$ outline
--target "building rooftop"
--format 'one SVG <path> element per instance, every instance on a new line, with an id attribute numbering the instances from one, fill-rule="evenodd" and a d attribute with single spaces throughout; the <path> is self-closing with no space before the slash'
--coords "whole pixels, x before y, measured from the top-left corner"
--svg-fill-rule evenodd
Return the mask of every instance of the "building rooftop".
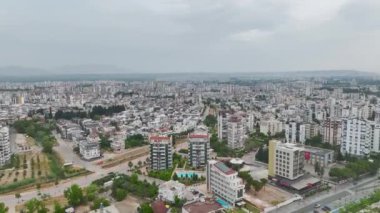
<path id="1" fill-rule="evenodd" d="M 158 142 L 170 140 L 170 137 L 166 136 L 151 136 L 150 138 L 149 136 L 149 141 L 152 142 Z"/>
<path id="2" fill-rule="evenodd" d="M 217 162 L 215 165 L 219 170 L 228 175 L 233 174 L 236 172 L 232 169 L 228 167 L 223 163 L 221 162 Z"/>
<path id="3" fill-rule="evenodd" d="M 311 152 L 312 153 L 325 155 L 326 154 L 335 152 L 333 151 L 335 150 L 326 149 L 315 147 L 309 146 L 305 146 L 305 151 Z"/>
<path id="4" fill-rule="evenodd" d="M 190 133 L 189 138 L 208 138 L 209 137 L 208 134 L 191 134 Z"/>
<path id="5" fill-rule="evenodd" d="M 198 201 L 184 205 L 183 208 L 184 209 L 188 212 L 204 213 L 215 212 L 219 210 L 222 210 L 223 208 L 219 203 L 212 199 L 207 199 L 202 202 L 203 201 Z"/>

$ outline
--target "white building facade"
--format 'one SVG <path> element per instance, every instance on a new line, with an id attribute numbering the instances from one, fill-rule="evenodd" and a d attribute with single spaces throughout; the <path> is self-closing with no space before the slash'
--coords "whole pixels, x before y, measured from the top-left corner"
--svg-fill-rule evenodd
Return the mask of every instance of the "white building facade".
<path id="1" fill-rule="evenodd" d="M 0 166 L 3 166 L 9 163 L 10 163 L 12 153 L 11 152 L 10 142 L 9 137 L 9 128 L 7 127 L 0 127 Z"/>
<path id="2" fill-rule="evenodd" d="M 208 191 L 212 193 L 216 196 L 226 201 L 234 207 L 237 202 L 242 201 L 244 194 L 244 185 L 242 179 L 238 177 L 238 173 L 230 168 L 227 167 L 224 163 L 213 160 L 209 160 L 207 168 L 207 187 Z"/>
<path id="3" fill-rule="evenodd" d="M 228 121 L 228 134 L 227 132 L 228 137 L 227 142 L 229 147 L 233 149 L 238 149 L 243 148 L 244 144 L 245 133 L 244 129 L 244 125 L 242 121 L 242 118 L 238 116 L 231 116 L 229 120 Z"/>
<path id="4" fill-rule="evenodd" d="M 304 169 L 305 161 L 304 148 L 297 144 L 287 143 L 282 143 L 276 140 L 272 140 L 269 142 L 268 171 L 270 176 L 279 176 L 290 180 L 294 180 L 304 175 Z"/>
<path id="5" fill-rule="evenodd" d="M 380 152 L 379 144 L 380 136 L 380 125 L 372 121 L 365 120 L 359 119 L 353 118 L 355 119 L 342 119 L 342 135 L 341 152 L 344 154 L 350 154 L 360 156 L 367 155 L 371 152 Z"/>

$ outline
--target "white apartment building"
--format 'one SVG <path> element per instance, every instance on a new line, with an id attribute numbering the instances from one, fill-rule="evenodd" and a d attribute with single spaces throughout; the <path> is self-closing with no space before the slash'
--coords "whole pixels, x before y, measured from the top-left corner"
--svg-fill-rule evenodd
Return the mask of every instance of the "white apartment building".
<path id="1" fill-rule="evenodd" d="M 231 116 L 228 121 L 227 127 L 228 126 L 227 138 L 228 147 L 232 148 L 233 149 L 238 149 L 243 147 L 244 145 L 244 138 L 245 136 L 244 125 L 242 121 L 242 118 L 238 116 Z"/>
<path id="2" fill-rule="evenodd" d="M 268 135 L 270 133 L 272 135 L 282 132 L 283 128 L 282 122 L 274 119 L 269 119 L 271 120 L 261 120 L 260 123 L 260 132 L 266 135 Z"/>
<path id="3" fill-rule="evenodd" d="M 291 143 L 300 143 L 304 144 L 306 140 L 306 132 L 305 125 L 303 124 L 299 124 L 295 122 L 292 122 L 288 124 L 285 124 L 285 136 L 286 142 Z"/>
<path id="4" fill-rule="evenodd" d="M 94 142 L 90 142 L 86 140 L 84 140 L 79 142 L 79 150 L 81 155 L 83 159 L 87 160 L 91 160 L 97 158 L 98 158 L 101 156 L 99 143 Z"/>
<path id="5" fill-rule="evenodd" d="M 159 185 L 158 196 L 159 199 L 162 200 L 169 202 L 175 202 L 175 198 L 176 196 L 181 199 L 184 199 L 185 197 L 185 192 L 186 186 L 183 184 L 177 181 L 170 180 Z"/>
<path id="6" fill-rule="evenodd" d="M 9 128 L 7 127 L 0 127 L 0 166 L 4 166 L 6 164 L 10 162 L 12 153 L 11 152 L 10 142 L 9 137 Z"/>
<path id="7" fill-rule="evenodd" d="M 208 134 L 206 133 L 195 133 L 193 134 L 189 134 L 188 137 L 188 146 L 189 164 L 193 167 L 197 168 L 206 166 L 208 160 L 210 156 L 210 138 Z"/>
<path id="8" fill-rule="evenodd" d="M 238 173 L 225 165 L 224 163 L 213 160 L 209 160 L 207 168 L 207 187 L 208 191 L 212 193 L 216 196 L 226 201 L 230 204 L 234 206 L 238 202 L 242 200 L 245 191 L 244 186 L 242 179 L 238 177 Z"/>
<path id="9" fill-rule="evenodd" d="M 268 171 L 268 175 L 273 177 L 278 176 L 291 180 L 294 180 L 304 175 L 304 163 L 305 159 L 304 152 L 304 148 L 299 145 L 290 143 L 282 143 L 277 140 L 272 140 L 269 142 Z"/>
<path id="10" fill-rule="evenodd" d="M 253 112 L 251 112 L 248 114 L 247 121 L 247 128 L 249 132 L 254 132 L 255 128 L 255 116 Z"/>
<path id="11" fill-rule="evenodd" d="M 341 152 L 344 153 L 361 156 L 369 154 L 371 152 L 380 152 L 380 124 L 376 124 L 375 122 L 366 120 L 356 119 L 346 119 L 342 120 L 342 135 Z"/>
<path id="12" fill-rule="evenodd" d="M 172 137 L 164 136 L 160 136 L 154 135 L 156 136 L 151 136 L 149 137 L 150 147 L 150 168 L 153 170 L 164 170 L 172 167 L 173 150 L 172 145 Z"/>

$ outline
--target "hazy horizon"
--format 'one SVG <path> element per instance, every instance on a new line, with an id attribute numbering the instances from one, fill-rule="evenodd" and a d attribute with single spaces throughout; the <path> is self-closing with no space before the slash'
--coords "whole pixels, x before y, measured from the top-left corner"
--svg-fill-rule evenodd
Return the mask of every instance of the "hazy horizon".
<path id="1" fill-rule="evenodd" d="M 380 1 L 372 0 L 322 0 L 318 1 L 308 0 L 222 0 L 218 1 L 204 0 L 147 0 L 143 1 L 131 0 L 126 1 L 118 0 L 103 1 L 99 0 L 89 0 L 77 1 L 71 0 L 55 2 L 44 0 L 22 1 L 2 1 L 0 15 L 0 68 L 16 66 L 34 70 L 44 70 L 50 73 L 69 72 L 82 67 L 96 73 L 109 67 L 117 71 L 132 73 L 184 73 L 189 72 L 228 73 L 235 72 L 239 73 L 330 70 L 351 70 L 380 73 L 380 61 L 376 57 L 380 52 Z"/>

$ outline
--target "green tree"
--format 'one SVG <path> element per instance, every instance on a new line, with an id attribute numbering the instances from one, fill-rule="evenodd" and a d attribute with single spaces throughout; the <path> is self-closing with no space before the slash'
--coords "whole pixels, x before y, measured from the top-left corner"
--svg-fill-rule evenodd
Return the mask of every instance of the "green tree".
<path id="1" fill-rule="evenodd" d="M 77 206 L 82 204 L 84 200 L 84 198 L 82 190 L 79 186 L 80 185 L 75 184 L 71 186 L 71 187 L 64 191 L 64 194 L 70 205 Z"/>
<path id="2" fill-rule="evenodd" d="M 138 209 L 138 213 L 153 213 L 153 210 L 149 203 L 143 203 L 143 205 L 142 203 Z"/>
<path id="3" fill-rule="evenodd" d="M 110 201 L 105 198 L 102 197 L 100 198 L 95 199 L 91 208 L 93 210 L 98 209 L 102 206 L 101 205 L 104 207 L 106 207 L 110 205 Z"/>
<path id="4" fill-rule="evenodd" d="M 125 147 L 126 149 L 130 148 L 137 147 L 145 145 L 149 144 L 148 143 L 145 139 L 143 135 L 139 134 L 135 134 L 135 135 L 128 136 L 125 141 Z"/>
<path id="5" fill-rule="evenodd" d="M 25 211 L 28 213 L 44 213 L 48 212 L 48 209 L 47 209 L 42 201 L 35 198 L 33 198 L 25 203 Z"/>
<path id="6" fill-rule="evenodd" d="M 214 127 L 217 123 L 217 118 L 213 115 L 210 114 L 206 116 L 204 121 L 203 123 L 208 127 Z"/>
<path id="7" fill-rule="evenodd" d="M 97 185 L 93 184 L 90 185 L 85 188 L 86 197 L 88 201 L 92 201 L 96 199 L 95 198 L 97 197 L 98 190 L 99 192 L 99 187 Z"/>
<path id="8" fill-rule="evenodd" d="M 176 173 L 175 172 L 172 179 L 176 181 L 177 179 L 178 181 L 178 177 Z"/>
<path id="9" fill-rule="evenodd" d="M 65 208 L 61 206 L 59 202 L 55 202 L 54 205 L 54 213 L 65 213 Z"/>
<path id="10" fill-rule="evenodd" d="M 8 207 L 6 207 L 4 203 L 1 202 L 0 205 L 0 213 L 7 213 L 8 211 Z"/>
<path id="11" fill-rule="evenodd" d="M 127 195 L 127 191 L 126 190 L 121 188 L 117 188 L 115 192 L 114 198 L 118 201 L 121 201 L 125 199 Z"/>
<path id="12" fill-rule="evenodd" d="M 246 183 L 245 186 L 245 191 L 247 192 L 251 190 L 251 184 L 250 183 Z"/>
<path id="13" fill-rule="evenodd" d="M 181 199 L 176 195 L 174 198 L 174 201 L 173 206 L 178 208 L 182 208 L 182 207 L 186 201 L 187 200 Z"/>
<path id="14" fill-rule="evenodd" d="M 267 184 L 268 180 L 266 178 L 262 178 L 261 180 L 260 178 L 260 181 L 262 185 L 264 188 L 265 191 L 265 185 Z"/>
<path id="15" fill-rule="evenodd" d="M 131 169 L 133 166 L 133 162 L 129 161 L 128 163 L 128 167 Z"/>
<path id="16" fill-rule="evenodd" d="M 258 192 L 262 189 L 263 185 L 261 182 L 254 180 L 252 182 L 252 186 L 253 186 L 256 192 Z"/>
<path id="17" fill-rule="evenodd" d="M 102 149 L 109 149 L 111 148 L 111 144 L 112 142 L 109 138 L 108 136 L 105 136 L 101 134 L 99 135 L 100 139 L 100 143 L 99 141 L 100 147 Z"/>

